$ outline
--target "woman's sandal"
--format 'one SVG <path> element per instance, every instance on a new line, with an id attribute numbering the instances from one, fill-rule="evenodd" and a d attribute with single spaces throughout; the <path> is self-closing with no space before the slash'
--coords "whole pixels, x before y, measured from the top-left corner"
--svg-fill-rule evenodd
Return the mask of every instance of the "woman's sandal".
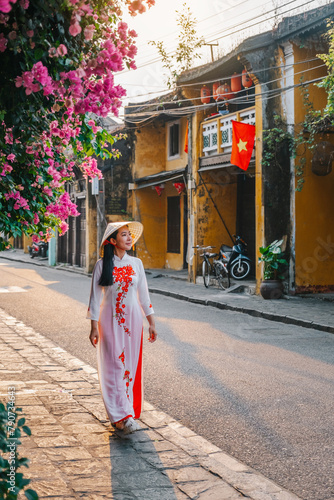
<path id="1" fill-rule="evenodd" d="M 124 434 L 129 434 L 137 431 L 141 429 L 141 427 L 135 421 L 132 417 L 129 417 L 125 422 L 124 424 L 123 431 Z"/>

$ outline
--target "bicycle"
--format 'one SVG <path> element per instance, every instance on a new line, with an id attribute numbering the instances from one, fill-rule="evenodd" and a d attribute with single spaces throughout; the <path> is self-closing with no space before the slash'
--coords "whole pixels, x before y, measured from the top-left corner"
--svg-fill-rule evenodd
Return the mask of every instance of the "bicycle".
<path id="1" fill-rule="evenodd" d="M 230 277 L 227 265 L 228 260 L 220 250 L 219 254 L 215 253 L 210 253 L 209 251 L 216 247 L 208 246 L 200 246 L 198 245 L 193 248 L 203 252 L 203 253 L 199 255 L 203 258 L 202 267 L 202 274 L 205 287 L 207 288 L 210 286 L 211 278 L 216 279 L 218 286 L 223 290 L 224 290 L 230 287 Z M 210 259 L 213 259 L 211 264 Z M 215 259 L 216 256 L 219 259 Z"/>

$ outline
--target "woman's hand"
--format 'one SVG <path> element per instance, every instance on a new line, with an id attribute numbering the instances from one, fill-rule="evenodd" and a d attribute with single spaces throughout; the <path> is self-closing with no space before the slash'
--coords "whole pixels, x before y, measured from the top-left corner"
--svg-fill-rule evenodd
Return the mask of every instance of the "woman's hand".
<path id="1" fill-rule="evenodd" d="M 149 327 L 149 339 L 148 337 L 149 342 L 153 343 L 154 342 L 157 340 L 157 332 L 155 328 L 155 326 L 151 325 Z"/>
<path id="2" fill-rule="evenodd" d="M 96 347 L 97 344 L 99 340 L 99 333 L 97 325 L 97 321 L 93 321 L 92 319 L 91 324 L 92 322 L 91 329 L 91 330 L 89 338 L 93 346 Z"/>

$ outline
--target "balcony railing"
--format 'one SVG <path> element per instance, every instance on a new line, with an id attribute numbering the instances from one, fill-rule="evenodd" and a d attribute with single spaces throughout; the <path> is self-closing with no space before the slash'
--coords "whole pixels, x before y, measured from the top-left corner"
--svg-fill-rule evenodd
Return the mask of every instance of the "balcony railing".
<path id="1" fill-rule="evenodd" d="M 208 119 L 201 124 L 202 128 L 202 146 L 203 156 L 207 156 L 220 153 L 226 153 L 231 152 L 232 146 L 232 121 L 241 121 L 248 124 L 255 125 L 255 107 L 251 107 L 236 113 L 224 115 L 218 115 L 212 119 Z"/>

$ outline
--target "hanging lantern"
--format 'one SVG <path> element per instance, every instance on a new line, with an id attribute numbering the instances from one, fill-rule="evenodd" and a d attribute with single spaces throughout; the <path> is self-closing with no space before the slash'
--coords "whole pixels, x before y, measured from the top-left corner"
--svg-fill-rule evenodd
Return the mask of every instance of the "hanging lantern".
<path id="1" fill-rule="evenodd" d="M 160 184 L 162 185 L 158 185 L 154 186 L 154 188 L 156 191 L 159 197 L 160 195 L 161 197 L 162 192 L 164 188 L 164 184 Z"/>
<path id="2" fill-rule="evenodd" d="M 220 82 L 215 82 L 213 85 L 212 89 L 213 93 L 213 97 L 216 101 L 217 95 L 217 89 L 219 88 L 220 84 Z"/>
<path id="3" fill-rule="evenodd" d="M 224 101 L 229 99 L 232 97 L 230 85 L 228 83 L 224 83 L 224 84 L 219 87 L 218 86 L 217 92 L 216 101 Z"/>
<path id="4" fill-rule="evenodd" d="M 312 173 L 319 176 L 325 176 L 331 173 L 334 154 L 334 145 L 327 141 L 323 141 L 318 143 L 315 149 L 311 164 L 312 164 Z"/>
<path id="5" fill-rule="evenodd" d="M 242 72 L 242 85 L 246 88 L 248 88 L 252 86 L 253 84 L 253 82 L 251 78 L 250 78 L 246 69 L 245 68 Z"/>
<path id="6" fill-rule="evenodd" d="M 205 85 L 203 85 L 201 89 L 201 100 L 202 104 L 209 104 L 211 100 L 210 89 Z"/>
<path id="7" fill-rule="evenodd" d="M 177 183 L 173 183 L 173 185 L 176 189 L 178 193 L 179 194 L 180 194 L 184 191 L 185 187 L 185 183 L 181 182 Z"/>
<path id="8" fill-rule="evenodd" d="M 231 91 L 234 93 L 241 91 L 242 87 L 242 80 L 240 75 L 239 75 L 235 72 L 233 76 L 231 78 Z"/>

